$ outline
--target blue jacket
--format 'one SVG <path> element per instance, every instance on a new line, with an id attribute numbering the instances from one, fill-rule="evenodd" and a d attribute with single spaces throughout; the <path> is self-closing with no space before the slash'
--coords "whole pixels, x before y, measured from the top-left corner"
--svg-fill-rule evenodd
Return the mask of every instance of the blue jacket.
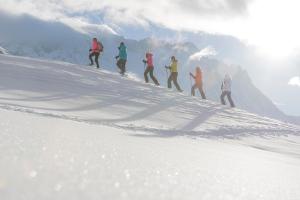
<path id="1" fill-rule="evenodd" d="M 124 45 L 120 45 L 119 50 L 119 56 L 118 54 L 120 60 L 121 59 L 127 60 L 127 49 L 125 45 L 123 44 Z"/>

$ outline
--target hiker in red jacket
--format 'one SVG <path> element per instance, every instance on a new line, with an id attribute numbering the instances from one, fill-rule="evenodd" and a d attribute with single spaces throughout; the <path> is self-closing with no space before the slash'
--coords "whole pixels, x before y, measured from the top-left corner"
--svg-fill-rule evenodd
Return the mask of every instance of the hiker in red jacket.
<path id="1" fill-rule="evenodd" d="M 88 51 L 90 51 L 89 58 L 91 62 L 90 65 L 91 67 L 94 63 L 92 57 L 96 56 L 95 57 L 95 62 L 97 66 L 98 69 L 99 67 L 99 61 L 98 61 L 100 53 L 101 52 L 103 51 L 103 45 L 96 39 L 98 38 L 93 38 L 92 44 L 92 48 Z"/>
<path id="2" fill-rule="evenodd" d="M 145 82 L 148 83 L 149 81 L 148 77 L 148 73 L 150 73 L 150 76 L 153 81 L 156 85 L 160 85 L 159 84 L 157 80 L 154 76 L 153 74 L 154 70 L 153 59 L 153 53 L 152 55 L 149 51 L 147 54 L 146 52 L 146 60 L 143 60 L 144 64 L 145 62 L 146 68 L 144 74 Z"/>

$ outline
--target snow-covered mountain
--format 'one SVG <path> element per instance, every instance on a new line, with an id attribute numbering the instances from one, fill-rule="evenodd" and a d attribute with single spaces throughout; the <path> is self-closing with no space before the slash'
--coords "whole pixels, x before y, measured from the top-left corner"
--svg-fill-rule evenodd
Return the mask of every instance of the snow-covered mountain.
<path id="1" fill-rule="evenodd" d="M 0 54 L 7 54 L 7 52 L 4 48 L 0 47 Z"/>
<path id="2" fill-rule="evenodd" d="M 253 200 L 251 199 L 296 200 L 300 195 L 299 153 L 300 141 L 300 127 L 254 114 L 238 109 L 232 109 L 212 101 L 205 101 L 161 87 L 143 83 L 131 74 L 126 78 L 116 73 L 58 61 L 50 61 L 6 55 L 0 55 L 0 157 L 0 200 L 28 199 L 35 200 L 46 199 L 115 199 L 146 200 L 179 199 L 206 199 L 211 200 L 234 199 Z"/>
<path id="3" fill-rule="evenodd" d="M 202 59 L 200 63 L 206 75 L 206 86 L 207 92 L 214 100 L 219 101 L 219 94 L 221 83 L 221 81 L 214 81 L 217 80 L 222 80 L 225 73 L 231 74 L 233 79 L 233 97 L 236 102 L 238 107 L 245 109 L 251 112 L 257 113 L 264 116 L 274 117 L 280 119 L 284 120 L 288 120 L 287 116 L 278 109 L 271 100 L 266 97 L 260 90 L 256 88 L 248 74 L 246 70 L 245 70 L 239 66 L 225 64 L 217 60 L 211 59 Z"/>
<path id="4" fill-rule="evenodd" d="M 0 26 L 6 28 L 0 30 L 0 45 L 7 49 L 13 55 L 18 55 L 57 60 L 80 64 L 86 64 L 89 62 L 87 56 L 91 37 L 98 36 L 104 45 L 105 50 L 101 58 L 101 64 L 106 69 L 115 71 L 115 62 L 114 57 L 117 53 L 117 47 L 121 41 L 125 41 L 128 48 L 129 59 L 128 62 L 128 70 L 136 74 L 142 79 L 144 69 L 142 61 L 145 51 L 152 50 L 155 55 L 156 74 L 162 84 L 166 86 L 166 73 L 164 67 L 169 61 L 171 55 L 175 55 L 178 59 L 180 63 L 180 75 L 179 80 L 187 94 L 190 90 L 190 82 L 188 73 L 194 70 L 194 66 L 201 65 L 205 73 L 205 88 L 209 98 L 219 102 L 220 88 L 220 83 L 222 78 L 226 72 L 231 72 L 234 79 L 234 97 L 238 107 L 266 116 L 272 117 L 283 120 L 291 119 L 286 116 L 263 94 L 255 87 L 248 75 L 247 72 L 236 66 L 231 66 L 215 59 L 206 58 L 199 61 L 190 62 L 190 56 L 202 50 L 191 43 L 171 43 L 151 38 L 145 39 L 140 41 L 132 40 L 128 40 L 114 33 L 105 27 L 86 27 L 85 32 L 75 30 L 61 23 L 55 22 L 47 22 L 39 20 L 29 16 L 15 17 L 17 16 L 9 16 L 2 13 L 0 19 Z"/>

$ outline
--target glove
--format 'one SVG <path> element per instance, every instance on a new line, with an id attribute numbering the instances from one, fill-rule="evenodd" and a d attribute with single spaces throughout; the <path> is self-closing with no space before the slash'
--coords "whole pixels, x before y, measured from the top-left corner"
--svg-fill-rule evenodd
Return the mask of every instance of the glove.
<path id="1" fill-rule="evenodd" d="M 115 59 L 118 59 L 119 57 L 120 56 L 116 56 Z"/>
<path id="2" fill-rule="evenodd" d="M 89 49 L 89 52 L 93 51 L 91 50 L 93 49 Z"/>
<path id="3" fill-rule="evenodd" d="M 142 60 L 144 61 L 142 62 L 146 64 L 148 62 L 146 60 Z"/>

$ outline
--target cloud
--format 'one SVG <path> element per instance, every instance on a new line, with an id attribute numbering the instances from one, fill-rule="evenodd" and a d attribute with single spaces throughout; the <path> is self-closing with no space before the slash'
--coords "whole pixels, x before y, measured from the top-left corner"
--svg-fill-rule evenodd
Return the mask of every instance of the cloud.
<path id="1" fill-rule="evenodd" d="M 12 0 L 8 1 L 4 0 L 0 0 L 1 7 L 0 12 L 19 15 L 24 14 L 28 14 L 43 20 L 57 21 L 65 24 L 80 32 L 90 34 L 99 31 L 104 32 L 108 32 L 112 34 L 118 34 L 113 28 L 106 24 L 102 23 L 91 23 L 88 17 L 85 17 L 84 13 L 92 12 L 98 7 L 94 6 L 96 1 L 84 0 L 71 1 L 67 0 Z"/>
<path id="2" fill-rule="evenodd" d="M 300 77 L 296 76 L 296 77 L 291 78 L 288 83 L 288 84 L 292 86 L 296 86 L 300 87 Z"/>
<path id="3" fill-rule="evenodd" d="M 207 47 L 205 48 L 200 51 L 193 54 L 189 57 L 189 61 L 199 61 L 204 57 L 208 57 L 217 55 L 217 53 L 215 49 L 211 47 Z"/>
<path id="4" fill-rule="evenodd" d="M 178 27 L 183 28 L 187 25 L 182 20 L 177 21 L 183 17 L 187 17 L 206 16 L 215 16 L 224 17 L 244 13 L 247 11 L 247 6 L 252 0 L 201 0 L 162 0 L 141 1 L 139 0 L 103 0 L 101 1 L 87 0 L 10 0 L 0 0 L 1 9 L 14 13 L 24 13 L 33 15 L 45 19 L 57 19 L 75 14 L 76 13 L 95 12 L 103 15 L 106 20 L 124 24 L 146 25 L 150 22 L 164 25 L 168 27 Z"/>
<path id="5" fill-rule="evenodd" d="M 297 28 L 298 20 L 300 16 L 298 9 L 300 5 L 300 1 L 290 0 L 281 1 L 263 0 L 153 0 L 149 1 L 133 0 L 103 0 L 99 1 L 91 0 L 0 0 L 0 12 L 2 10 L 17 14 L 25 13 L 47 20 L 69 21 L 77 17 L 84 18 L 86 22 L 93 24 L 106 24 L 115 30 L 122 29 L 123 25 L 138 26 L 144 27 L 146 31 L 151 28 L 152 24 L 177 31 L 194 31 L 192 32 L 204 31 L 212 33 L 231 35 L 258 47 L 269 56 L 271 54 L 275 57 L 283 57 L 287 56 L 282 53 L 282 49 L 289 54 L 294 51 L 295 48 L 300 46 L 300 28 Z M 101 16 L 96 20 L 90 15 L 97 16 Z"/>
<path id="6" fill-rule="evenodd" d="M 182 10 L 190 12 L 201 13 L 207 15 L 217 15 L 215 14 L 222 16 L 232 15 L 246 13 L 247 9 L 248 4 L 252 1 L 242 0 L 216 0 L 212 1 L 206 0 L 188 0 L 190 1 L 182 0 L 175 0 L 175 2 Z"/>
<path id="7" fill-rule="evenodd" d="M 92 24 L 86 21 L 84 18 L 77 17 L 75 18 L 61 18 L 59 21 L 71 27 L 77 31 L 85 34 L 92 35 L 96 35 L 100 32 L 101 33 L 107 33 L 115 35 L 118 35 L 118 33 L 112 28 L 106 24 Z"/>

